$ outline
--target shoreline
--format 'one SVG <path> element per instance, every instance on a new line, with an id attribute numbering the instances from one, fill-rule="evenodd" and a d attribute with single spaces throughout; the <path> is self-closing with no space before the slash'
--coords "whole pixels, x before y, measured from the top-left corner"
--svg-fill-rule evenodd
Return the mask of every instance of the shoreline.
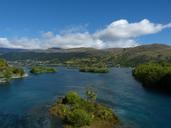
<path id="1" fill-rule="evenodd" d="M 29 76 L 26 72 L 23 76 L 18 76 L 14 75 L 9 79 L 15 79 L 24 78 Z M 0 78 L 0 84 L 3 83 L 7 83 L 9 81 L 5 78 Z"/>

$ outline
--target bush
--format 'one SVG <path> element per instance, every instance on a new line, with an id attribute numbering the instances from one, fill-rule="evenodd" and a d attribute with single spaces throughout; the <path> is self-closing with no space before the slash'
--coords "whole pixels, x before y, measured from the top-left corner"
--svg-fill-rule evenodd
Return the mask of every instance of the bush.
<path id="1" fill-rule="evenodd" d="M 90 102 L 85 99 L 81 98 L 76 92 L 70 91 L 66 96 L 62 98 L 61 96 L 58 101 L 50 108 L 50 113 L 55 117 L 60 117 L 62 120 L 64 124 L 64 127 L 71 128 L 86 127 L 90 127 L 92 126 L 95 127 L 94 123 L 95 124 L 102 123 L 103 125 L 104 126 L 109 127 L 105 125 L 108 124 L 110 124 L 110 128 L 117 122 L 117 117 L 113 114 L 112 109 L 106 107 L 102 105 L 95 102 Z M 94 91 L 93 93 L 93 98 L 94 96 Z M 92 93 L 93 92 L 89 93 L 92 94 Z M 89 124 L 90 126 L 88 126 Z"/>
<path id="2" fill-rule="evenodd" d="M 57 115 L 63 118 L 69 113 L 69 111 L 68 107 L 63 104 L 58 104 L 58 106 L 55 106 L 51 107 L 50 111 L 52 115 L 57 116 Z"/>
<path id="3" fill-rule="evenodd" d="M 91 88 L 89 88 L 86 90 L 86 94 L 87 100 L 92 102 L 96 100 L 97 95 L 95 90 Z"/>
<path id="4" fill-rule="evenodd" d="M 66 103 L 69 104 L 75 104 L 80 103 L 81 99 L 81 98 L 76 92 L 72 91 L 70 91 L 65 97 Z"/>
<path id="5" fill-rule="evenodd" d="M 7 62 L 3 59 L 0 59 L 0 68 L 3 67 L 7 67 L 8 66 Z"/>
<path id="6" fill-rule="evenodd" d="M 85 111 L 86 110 L 80 109 L 76 109 L 68 115 L 67 118 L 68 123 L 69 123 L 74 126 L 77 127 L 85 126 L 86 125 L 90 125 L 90 124 L 93 119 L 92 116 L 93 118 L 93 116 Z"/>
<path id="7" fill-rule="evenodd" d="M 98 105 L 96 111 L 97 109 L 96 114 L 99 118 L 106 120 L 111 119 L 113 118 L 113 114 L 112 109 L 110 109 L 104 106 L 100 105 L 99 107 Z"/>
<path id="8" fill-rule="evenodd" d="M 12 71 L 12 73 L 20 76 L 23 76 L 25 72 L 24 71 L 22 68 L 13 68 Z"/>

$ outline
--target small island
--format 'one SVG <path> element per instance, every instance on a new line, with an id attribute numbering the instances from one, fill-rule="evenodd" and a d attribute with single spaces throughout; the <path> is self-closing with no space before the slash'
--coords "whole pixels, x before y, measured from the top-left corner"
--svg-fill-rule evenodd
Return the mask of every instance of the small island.
<path id="1" fill-rule="evenodd" d="M 171 63 L 161 62 L 159 63 L 148 63 L 142 64 L 136 67 L 133 71 L 133 75 L 136 79 L 142 83 L 144 87 L 152 88 L 156 89 L 165 90 L 171 90 Z"/>
<path id="2" fill-rule="evenodd" d="M 83 67 L 79 68 L 79 71 L 82 72 L 86 72 L 99 73 L 105 73 L 109 72 L 109 69 L 106 67 Z"/>
<path id="3" fill-rule="evenodd" d="M 65 65 L 70 68 L 78 68 L 80 72 L 84 72 L 97 73 L 105 73 L 109 72 L 109 70 L 108 66 L 106 62 L 104 62 L 103 58 L 98 59 L 95 57 L 90 57 L 88 58 L 76 59 L 72 59 L 65 62 Z"/>
<path id="4" fill-rule="evenodd" d="M 4 82 L 2 83 L 10 81 L 11 79 L 24 77 L 25 75 L 25 73 L 23 69 L 21 68 L 17 68 L 9 65 L 4 59 L 0 59 L 0 83 Z"/>
<path id="5" fill-rule="evenodd" d="M 43 66 L 34 66 L 36 67 L 32 67 L 32 69 L 30 71 L 31 73 L 36 74 L 49 73 L 53 73 L 57 71 L 55 68 Z"/>
<path id="6" fill-rule="evenodd" d="M 118 120 L 117 116 L 113 113 L 112 109 L 109 108 L 101 104 L 96 102 L 96 92 L 91 90 L 87 90 L 86 93 L 86 97 L 85 99 L 80 97 L 76 92 L 72 91 L 68 92 L 65 97 L 60 97 L 57 101 L 50 109 L 50 114 L 54 120 L 55 117 L 56 121 L 58 119 L 62 120 L 64 128 L 72 128 L 79 127 L 84 128 L 87 126 L 90 128 L 112 128 L 117 125 L 119 121 Z"/>

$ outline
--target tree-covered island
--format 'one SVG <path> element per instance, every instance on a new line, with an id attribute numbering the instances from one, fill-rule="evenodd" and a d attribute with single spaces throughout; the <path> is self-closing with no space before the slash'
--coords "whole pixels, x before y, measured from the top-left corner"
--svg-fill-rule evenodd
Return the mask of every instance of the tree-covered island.
<path id="1" fill-rule="evenodd" d="M 108 66 L 104 61 L 103 59 L 98 59 L 94 57 L 88 57 L 90 58 L 79 59 L 75 59 L 67 61 L 66 61 L 65 65 L 68 67 L 76 67 L 78 68 L 80 72 L 84 72 L 99 73 L 105 73 L 109 72 L 109 70 Z"/>
<path id="2" fill-rule="evenodd" d="M 83 67 L 79 68 L 79 71 L 82 72 L 86 72 L 99 73 L 105 73 L 109 72 L 109 69 L 106 67 Z"/>
<path id="3" fill-rule="evenodd" d="M 0 59 L 0 83 L 3 82 L 7 82 L 12 79 L 15 78 L 20 78 L 25 76 L 25 73 L 23 69 L 21 68 L 17 68 L 9 65 L 4 59 Z"/>
<path id="4" fill-rule="evenodd" d="M 101 104 L 96 102 L 96 94 L 95 92 L 91 90 L 87 90 L 86 93 L 87 98 L 83 98 L 75 92 L 73 91 L 68 92 L 66 95 L 66 96 L 59 98 L 55 104 L 50 108 L 50 113 L 53 119 L 58 119 L 62 120 L 64 128 L 79 128 L 77 127 L 84 128 L 86 127 L 91 128 L 113 128 L 119 122 L 118 119 L 111 109 Z"/>
<path id="5" fill-rule="evenodd" d="M 171 63 L 166 63 L 163 62 L 159 63 L 148 63 L 142 64 L 136 67 L 133 71 L 133 76 L 138 80 L 145 86 L 143 87 L 147 87 L 157 89 L 167 90 L 167 89 L 171 90 Z"/>
<path id="6" fill-rule="evenodd" d="M 36 74 L 49 73 L 53 73 L 57 71 L 55 68 L 43 66 L 34 66 L 36 67 L 32 67 L 30 71 L 31 73 Z"/>

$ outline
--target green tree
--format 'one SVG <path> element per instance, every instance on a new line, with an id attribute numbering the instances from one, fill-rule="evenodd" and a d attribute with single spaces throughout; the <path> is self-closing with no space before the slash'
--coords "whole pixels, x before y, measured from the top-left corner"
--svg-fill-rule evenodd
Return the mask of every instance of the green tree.
<path id="1" fill-rule="evenodd" d="M 161 81 L 165 76 L 170 76 L 171 74 L 171 64 L 167 63 L 163 63 L 163 62 L 161 63 L 150 63 L 142 64 L 138 66 L 133 70 L 133 74 L 137 80 L 138 80 L 144 84 L 142 85 L 149 86 L 158 86 L 162 84 L 163 82 Z M 169 77 L 166 79 L 171 78 Z M 171 79 L 168 80 L 171 81 Z"/>
<path id="2" fill-rule="evenodd" d="M 96 101 L 97 95 L 96 91 L 94 91 L 96 90 L 92 88 L 88 88 L 85 93 L 86 93 L 87 100 L 91 102 L 92 102 Z"/>
<path id="3" fill-rule="evenodd" d="M 92 123 L 93 117 L 93 116 L 85 111 L 86 110 L 80 109 L 75 109 L 74 111 L 67 116 L 67 119 L 68 123 L 69 123 L 76 127 L 82 127 L 80 126 L 90 125 L 91 121 Z"/>
<path id="4" fill-rule="evenodd" d="M 4 59 L 0 59 L 0 68 L 3 67 L 7 67 L 8 65 L 8 64 Z"/>
<path id="5" fill-rule="evenodd" d="M 72 91 L 71 91 L 69 92 L 68 92 L 65 98 L 66 102 L 69 104 L 75 104 L 80 103 L 81 99 L 81 98 L 76 92 Z"/>

